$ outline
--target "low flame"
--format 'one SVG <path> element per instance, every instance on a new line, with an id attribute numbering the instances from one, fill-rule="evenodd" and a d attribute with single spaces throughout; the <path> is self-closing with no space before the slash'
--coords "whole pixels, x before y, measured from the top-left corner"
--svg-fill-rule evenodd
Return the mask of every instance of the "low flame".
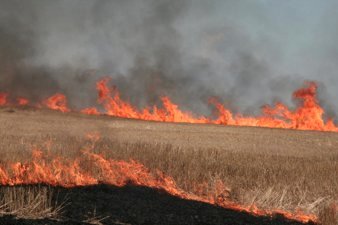
<path id="1" fill-rule="evenodd" d="M 90 115 L 100 115 L 100 112 L 94 107 L 90 107 L 92 108 L 86 108 L 82 110 L 81 109 L 81 113 L 87 114 Z"/>
<path id="2" fill-rule="evenodd" d="M 104 114 L 119 117 L 166 122 L 202 123 L 241 126 L 247 126 L 308 130 L 329 131 L 338 132 L 338 127 L 334 124 L 333 119 L 324 120 L 325 111 L 320 105 L 317 96 L 317 84 L 314 82 L 307 82 L 304 87 L 294 92 L 292 97 L 300 102 L 296 108 L 292 110 L 279 101 L 272 106 L 266 104 L 262 109 L 261 115 L 256 117 L 250 116 L 244 116 L 240 114 L 234 114 L 216 99 L 210 99 L 209 104 L 215 108 L 215 117 L 197 116 L 190 112 L 180 110 L 179 106 L 173 103 L 169 97 L 165 96 L 161 98 L 162 108 L 155 105 L 139 109 L 121 98 L 120 93 L 116 87 L 109 86 L 110 79 L 106 78 L 97 82 L 96 87 L 98 94 L 98 98 L 97 102 L 103 107 L 104 112 L 100 112 L 96 107 L 92 107 L 81 110 L 80 112 L 85 114 L 94 115 Z M 58 93 L 43 101 L 42 105 L 54 110 L 65 112 L 71 111 L 67 104 L 67 98 L 62 94 Z M 8 93 L 0 93 L 0 106 L 9 105 L 13 105 L 8 102 Z M 17 105 L 26 105 L 30 103 L 27 99 L 21 98 L 17 100 Z"/>
<path id="3" fill-rule="evenodd" d="M 29 100 L 25 98 L 21 97 L 18 97 L 17 100 L 17 104 L 20 106 L 24 106 L 29 104 Z"/>
<path id="4" fill-rule="evenodd" d="M 7 100 L 8 94 L 6 93 L 0 93 L 0 106 L 3 106 L 7 104 Z"/>
<path id="5" fill-rule="evenodd" d="M 125 162 L 106 158 L 102 155 L 93 153 L 89 150 L 83 150 L 81 156 L 72 160 L 61 157 L 53 157 L 45 154 L 39 150 L 32 151 L 32 160 L 24 162 L 7 162 L 5 165 L 0 163 L 0 185 L 40 184 L 41 183 L 57 186 L 62 186 L 68 188 L 80 186 L 94 185 L 102 183 L 121 187 L 129 184 L 164 190 L 174 196 L 184 199 L 198 201 L 220 206 L 229 209 L 248 212 L 256 215 L 265 216 L 272 216 L 276 214 L 283 214 L 286 218 L 297 220 L 305 223 L 311 221 L 315 221 L 318 219 L 313 215 L 307 215 L 300 212 L 294 213 L 278 210 L 273 210 L 269 211 L 263 210 L 259 210 L 256 206 L 244 207 L 230 201 L 222 196 L 222 191 L 227 188 L 222 183 L 218 184 L 214 194 L 206 196 L 202 196 L 193 194 L 180 189 L 172 178 L 159 171 L 153 173 L 143 165 L 135 161 Z"/>

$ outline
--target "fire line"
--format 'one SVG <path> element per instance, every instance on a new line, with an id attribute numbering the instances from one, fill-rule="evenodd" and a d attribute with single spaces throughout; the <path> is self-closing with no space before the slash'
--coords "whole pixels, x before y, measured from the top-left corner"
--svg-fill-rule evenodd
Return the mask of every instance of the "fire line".
<path id="1" fill-rule="evenodd" d="M 79 111 L 82 113 L 92 115 L 102 115 L 102 114 L 119 117 L 146 120 L 166 122 L 201 123 L 240 126 L 247 126 L 289 129 L 327 131 L 338 132 L 338 128 L 335 124 L 332 118 L 324 120 L 325 111 L 320 105 L 317 96 L 317 84 L 314 82 L 306 82 L 304 87 L 297 90 L 291 96 L 299 102 L 295 109 L 291 109 L 281 102 L 277 102 L 273 106 L 267 105 L 263 106 L 261 115 L 257 116 L 244 116 L 240 114 L 235 114 L 228 109 L 221 103 L 215 99 L 210 99 L 209 104 L 215 108 L 216 117 L 206 116 L 195 116 L 192 112 L 186 111 L 182 111 L 177 104 L 173 103 L 171 99 L 167 96 L 161 97 L 162 107 L 154 105 L 139 109 L 127 101 L 123 100 L 117 88 L 112 88 L 109 84 L 110 78 L 104 78 L 97 82 L 96 87 L 98 94 L 97 103 L 105 110 L 100 111 L 97 107 L 90 107 Z M 9 93 L 0 93 L 0 106 L 10 106 L 14 105 L 22 106 L 26 105 L 42 107 L 43 106 L 53 110 L 57 110 L 65 113 L 72 111 L 68 106 L 66 96 L 60 93 L 58 93 L 44 100 L 40 103 L 33 104 L 27 99 L 22 97 L 18 98 L 16 102 L 9 101 Z"/>

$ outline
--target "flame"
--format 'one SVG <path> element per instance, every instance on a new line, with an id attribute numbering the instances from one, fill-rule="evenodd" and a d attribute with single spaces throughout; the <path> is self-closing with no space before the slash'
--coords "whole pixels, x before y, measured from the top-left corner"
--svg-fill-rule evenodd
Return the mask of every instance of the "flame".
<path id="1" fill-rule="evenodd" d="M 269 106 L 267 105 L 263 107 L 261 116 L 255 117 L 246 117 L 239 114 L 235 115 L 223 105 L 215 99 L 210 99 L 209 103 L 215 107 L 216 111 L 216 118 L 206 117 L 205 116 L 199 117 L 194 116 L 191 112 L 184 112 L 180 110 L 178 105 L 174 104 L 169 97 L 161 97 L 163 108 L 158 108 L 157 106 L 147 107 L 140 110 L 120 98 L 120 94 L 115 87 L 111 88 L 108 87 L 108 79 L 103 79 L 97 83 L 98 97 L 98 103 L 102 104 L 108 115 L 120 117 L 149 120 L 168 122 L 205 123 L 241 126 L 252 126 L 289 129 L 308 130 L 331 131 L 337 132 L 338 128 L 331 119 L 325 122 L 323 118 L 324 110 L 319 104 L 317 97 L 317 84 L 313 82 L 307 82 L 305 87 L 298 90 L 293 93 L 293 98 L 299 101 L 298 107 L 294 110 L 290 110 L 287 106 L 282 103 L 276 103 L 275 106 Z"/>
<path id="2" fill-rule="evenodd" d="M 50 97 L 44 101 L 44 103 L 47 107 L 51 109 L 56 110 L 63 112 L 69 112 L 70 110 L 67 105 L 67 99 L 65 95 L 61 94 L 58 93 Z"/>
<path id="3" fill-rule="evenodd" d="M 239 114 L 235 114 L 216 99 L 211 97 L 209 104 L 215 108 L 214 112 L 214 116 L 197 116 L 190 112 L 181 110 L 179 106 L 172 101 L 167 95 L 160 98 L 162 107 L 154 105 L 139 109 L 127 101 L 123 100 L 117 88 L 109 85 L 110 79 L 105 78 L 97 82 L 96 87 L 98 94 L 98 98 L 97 102 L 103 109 L 99 110 L 95 107 L 91 107 L 80 110 L 81 113 L 92 115 L 99 115 L 104 114 L 119 117 L 146 120 L 169 122 L 200 123 L 240 126 L 249 126 L 290 129 L 327 131 L 338 132 L 338 128 L 332 118 L 324 120 L 325 111 L 320 105 L 317 96 L 317 84 L 314 82 L 306 82 L 304 87 L 294 92 L 292 96 L 298 103 L 296 109 L 290 109 L 282 103 L 278 102 L 271 106 L 267 105 L 263 106 L 261 115 L 255 117 L 251 116 L 246 116 Z M 71 112 L 67 105 L 67 99 L 65 95 L 58 93 L 37 104 L 39 106 L 43 105 L 51 109 L 63 112 Z M 8 93 L 0 93 L 0 106 L 11 105 L 8 101 Z M 28 99 L 22 98 L 17 98 L 17 105 L 25 105 L 29 104 Z"/>
<path id="4" fill-rule="evenodd" d="M 20 106 L 24 106 L 29 104 L 29 100 L 25 98 L 21 97 L 18 97 L 17 100 L 18 105 Z"/>
<path id="5" fill-rule="evenodd" d="M 163 97 L 161 98 L 163 106 L 160 110 L 157 106 L 147 107 L 140 111 L 129 103 L 124 101 L 120 98 L 120 94 L 115 87 L 110 89 L 107 84 L 110 79 L 103 79 L 97 83 L 98 97 L 98 103 L 103 105 L 107 115 L 129 118 L 138 119 L 159 121 L 168 122 L 177 122 L 200 123 L 206 123 L 207 119 L 203 117 L 199 118 L 194 118 L 190 112 L 182 112 L 176 104 L 172 103 L 169 97 Z"/>
<path id="6" fill-rule="evenodd" d="M 242 206 L 228 200 L 224 191 L 226 187 L 221 183 L 217 184 L 214 194 L 204 194 L 201 190 L 198 195 L 180 189 L 172 178 L 159 171 L 154 174 L 140 163 L 133 161 L 127 162 L 108 159 L 102 155 L 93 153 L 88 150 L 84 150 L 81 157 L 70 160 L 59 156 L 53 157 L 46 156 L 41 150 L 34 150 L 31 161 L 0 164 L 0 185 L 12 185 L 45 183 L 51 185 L 57 185 L 65 187 L 73 187 L 103 183 L 118 186 L 129 184 L 140 185 L 163 190 L 175 196 L 185 199 L 194 200 L 217 205 L 226 208 L 248 212 L 258 215 L 266 215 L 283 214 L 286 218 L 298 220 L 302 222 L 317 221 L 316 215 L 306 215 L 301 212 L 292 213 L 279 210 L 261 210 L 254 206 Z M 278 102 L 274 106 L 265 105 L 260 116 L 252 117 L 235 114 L 216 99 L 210 99 L 209 103 L 215 108 L 215 117 L 197 116 L 190 112 L 183 111 L 167 96 L 160 97 L 163 106 L 159 107 L 155 105 L 139 109 L 127 101 L 123 100 L 117 88 L 109 86 L 110 80 L 106 78 L 97 82 L 96 86 L 98 93 L 98 102 L 103 108 L 105 112 L 101 112 L 95 107 L 87 108 L 80 111 L 85 114 L 96 115 L 106 114 L 112 116 L 137 119 L 170 122 L 203 123 L 226 125 L 249 126 L 306 130 L 333 131 L 338 133 L 338 127 L 334 124 L 333 119 L 324 120 L 325 110 L 320 106 L 317 96 L 317 84 L 313 82 L 307 82 L 304 87 L 294 92 L 292 97 L 299 102 L 295 109 L 290 109 L 282 103 Z M 43 105 L 51 109 L 63 112 L 70 112 L 65 95 L 58 93 L 36 105 Z M 14 104 L 8 101 L 9 93 L 0 93 L 0 107 Z M 16 99 L 16 105 L 26 105 L 30 104 L 28 99 L 20 97 Z M 88 134 L 88 138 L 94 142 L 98 140 L 98 133 Z"/>
<path id="7" fill-rule="evenodd" d="M 7 104 L 7 100 L 8 94 L 6 93 L 0 93 L 0 106 L 3 106 Z"/>
<path id="8" fill-rule="evenodd" d="M 146 186 L 151 188 L 163 190 L 174 196 L 184 199 L 198 201 L 220 206 L 229 209 L 248 212 L 256 215 L 265 216 L 272 216 L 277 213 L 283 215 L 287 218 L 297 220 L 305 223 L 311 221 L 315 221 L 318 219 L 313 215 L 307 215 L 301 212 L 294 213 L 278 210 L 270 210 L 272 211 L 260 210 L 254 206 L 244 207 L 227 199 L 223 194 L 227 189 L 223 183 L 217 183 L 214 195 L 196 195 L 180 189 L 172 178 L 159 171 L 153 173 L 143 165 L 137 162 L 132 160 L 128 162 L 105 158 L 103 155 L 94 153 L 89 150 L 83 150 L 80 157 L 73 159 L 67 159 L 60 156 L 52 156 L 45 154 L 40 150 L 33 150 L 31 161 L 21 162 L 7 162 L 5 165 L 0 163 L 0 185 L 40 184 L 41 183 L 69 188 L 74 187 L 101 184 L 102 183 L 121 187 L 129 184 L 141 186 Z"/>
<path id="9" fill-rule="evenodd" d="M 100 115 L 100 112 L 94 107 L 90 107 L 92 108 L 86 108 L 82 110 L 81 109 L 81 113 L 87 114 L 90 115 Z"/>

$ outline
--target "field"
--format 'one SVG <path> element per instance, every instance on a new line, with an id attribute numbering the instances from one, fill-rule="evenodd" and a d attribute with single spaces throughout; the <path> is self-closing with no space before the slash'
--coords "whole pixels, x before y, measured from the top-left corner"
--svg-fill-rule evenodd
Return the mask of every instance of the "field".
<path id="1" fill-rule="evenodd" d="M 0 108 L 0 165 L 10 162 L 25 161 L 30 157 L 32 150 L 38 148 L 51 154 L 60 155 L 67 158 L 73 158 L 79 155 L 81 150 L 90 146 L 95 153 L 102 153 L 108 158 L 127 161 L 134 160 L 142 164 L 155 173 L 159 170 L 174 179 L 178 187 L 190 193 L 206 196 L 217 195 L 245 206 L 256 206 L 260 209 L 280 209 L 292 212 L 300 211 L 318 216 L 323 224 L 335 224 L 338 195 L 338 133 L 305 131 L 210 125 L 164 123 L 123 119 L 104 116 L 92 116 L 74 113 L 61 113 L 53 111 L 27 108 Z M 59 197 L 65 195 L 65 188 L 43 186 L 37 187 L 1 187 L 0 206 L 3 205 L 3 215 L 17 215 L 21 218 L 31 219 L 43 218 L 44 214 L 54 218 L 62 214 L 68 207 L 67 196 L 56 204 L 55 196 L 50 196 L 49 192 L 56 192 Z M 98 185 L 97 192 L 118 192 L 121 196 L 136 193 L 141 200 L 134 202 L 136 206 L 151 204 L 141 197 L 145 193 L 162 200 L 153 204 L 161 207 L 160 203 L 174 201 L 168 196 L 158 196 L 150 190 L 132 186 L 116 190 L 110 190 L 105 186 Z M 92 213 L 80 221 L 84 223 L 105 223 L 108 216 L 118 224 L 129 224 L 127 219 L 123 220 L 108 214 L 97 205 L 97 209 L 87 209 Z M 21 210 L 19 201 L 36 205 L 36 201 L 42 202 L 40 210 Z M 141 221 L 135 210 L 131 214 L 135 221 Z M 223 224 L 214 218 L 209 224 Z M 148 220 L 143 219 L 139 224 L 150 224 Z M 89 192 L 84 187 L 77 192 Z M 69 199 L 79 199 L 68 193 Z M 197 209 L 208 206 L 188 206 Z M 27 201 L 27 192 L 33 197 Z M 247 224 L 243 222 L 236 223 L 232 220 L 232 224 Z M 174 210 L 165 207 L 162 211 Z M 270 224 L 284 224 L 274 221 Z M 194 224 L 185 222 L 179 224 Z M 256 224 L 266 224 L 261 221 Z M 8 207 L 10 201 L 12 208 Z"/>

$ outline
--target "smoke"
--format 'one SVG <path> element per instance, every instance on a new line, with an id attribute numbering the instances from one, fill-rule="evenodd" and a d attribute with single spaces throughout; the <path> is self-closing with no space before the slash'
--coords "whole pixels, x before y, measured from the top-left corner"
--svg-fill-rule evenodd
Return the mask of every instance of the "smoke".
<path id="1" fill-rule="evenodd" d="M 7 91 L 17 96 L 25 96 L 34 100 L 39 100 L 57 92 L 62 92 L 69 97 L 71 106 L 84 107 L 95 103 L 95 81 L 104 76 L 110 76 L 113 82 L 120 90 L 124 98 L 141 107 L 150 104 L 160 104 L 159 96 L 167 95 L 184 109 L 200 113 L 209 113 L 208 99 L 215 96 L 236 112 L 249 113 L 258 113 L 261 105 L 281 100 L 290 104 L 292 91 L 301 86 L 304 80 L 318 80 L 322 84 L 320 98 L 325 100 L 323 105 L 332 113 L 338 110 L 338 104 L 332 103 L 337 93 L 331 89 L 338 81 L 335 75 L 337 51 L 324 51 L 337 44 L 337 39 L 331 38 L 323 44 L 323 38 L 313 35 L 318 28 L 324 37 L 335 37 L 334 29 L 326 29 L 320 25 L 329 19 L 323 17 L 331 8 L 329 2 L 313 19 L 302 7 L 309 10 L 318 9 L 316 2 L 298 1 L 296 9 L 290 3 L 272 3 L 262 0 L 258 1 L 230 0 L 225 1 L 179 0 L 39 0 L 30 1 L 10 0 L 0 0 L 0 91 Z M 310 44 L 318 43 L 316 49 Z M 318 77 L 324 71 L 327 75 Z"/>

